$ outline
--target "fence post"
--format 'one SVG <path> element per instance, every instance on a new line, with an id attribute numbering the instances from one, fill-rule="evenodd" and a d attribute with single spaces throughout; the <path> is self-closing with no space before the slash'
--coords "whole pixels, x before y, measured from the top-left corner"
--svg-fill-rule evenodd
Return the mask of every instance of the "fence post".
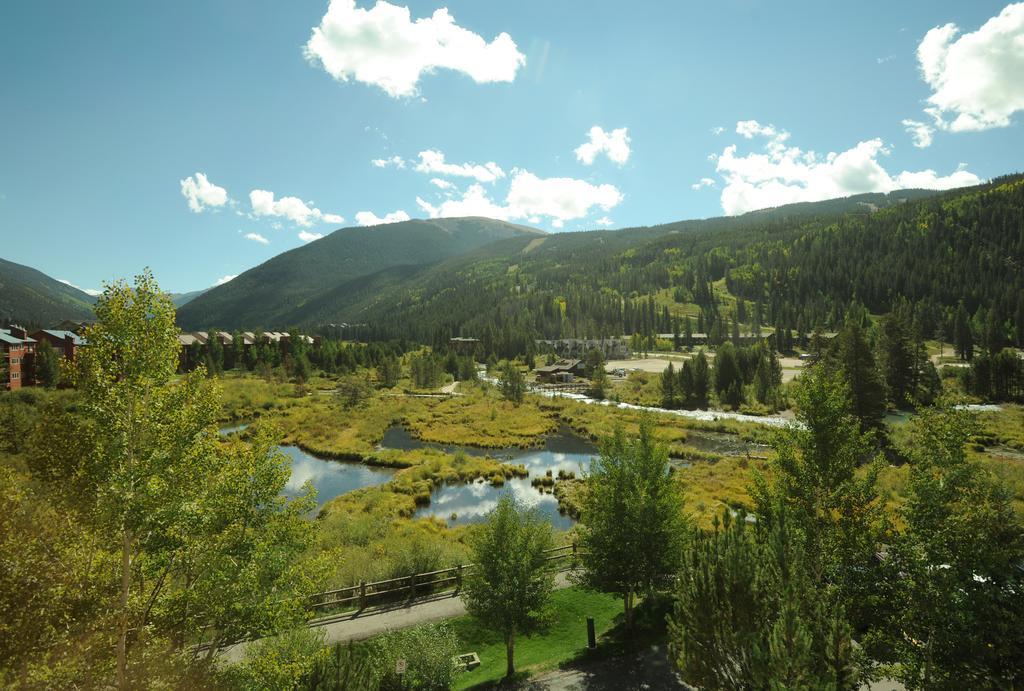
<path id="1" fill-rule="evenodd" d="M 574 540 L 572 543 L 572 557 L 571 562 L 573 570 L 577 567 L 577 542 Z"/>
<path id="2" fill-rule="evenodd" d="M 365 580 L 361 580 L 359 587 L 359 610 L 365 609 L 366 605 L 366 584 Z"/>
<path id="3" fill-rule="evenodd" d="M 409 598 L 410 600 L 414 599 L 415 595 L 415 575 L 409 575 L 409 582 L 408 586 L 409 590 Z"/>
<path id="4" fill-rule="evenodd" d="M 456 592 L 460 591 L 462 586 L 462 571 L 463 567 L 462 564 L 458 564 L 456 571 Z"/>

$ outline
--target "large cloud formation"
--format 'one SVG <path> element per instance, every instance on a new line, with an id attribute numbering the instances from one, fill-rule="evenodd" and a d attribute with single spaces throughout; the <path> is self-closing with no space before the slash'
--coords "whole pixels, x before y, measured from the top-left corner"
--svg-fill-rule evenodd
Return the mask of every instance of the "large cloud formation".
<path id="1" fill-rule="evenodd" d="M 990 19 L 976 31 L 961 35 L 959 27 L 951 23 L 929 30 L 917 48 L 917 56 L 923 78 L 932 90 L 925 111 L 931 122 L 909 119 L 902 121 L 919 148 L 931 145 L 935 129 L 954 132 L 975 131 L 1008 126 L 1014 113 L 1024 110 L 1024 2 L 1007 5 L 997 16 Z"/>
<path id="2" fill-rule="evenodd" d="M 867 192 L 885 192 L 905 188 L 944 189 L 979 184 L 980 178 L 962 167 L 949 175 L 941 176 L 932 170 L 904 171 L 892 176 L 881 164 L 879 158 L 890 153 L 879 138 L 863 141 L 844 151 L 828 153 L 824 156 L 789 145 L 790 134 L 771 125 L 763 125 L 755 120 L 737 122 L 736 133 L 748 140 L 760 138 L 765 140 L 764 151 L 740 155 L 735 144 L 726 147 L 720 155 L 711 157 L 717 162 L 717 171 L 723 180 L 721 202 L 724 212 L 730 215 L 797 202 L 817 201 Z"/>
<path id="3" fill-rule="evenodd" d="M 586 181 L 572 178 L 541 178 L 528 171 L 518 169 L 513 171 L 509 189 L 503 204 L 492 200 L 483 186 L 477 183 L 470 186 L 460 198 L 450 198 L 436 206 L 418 197 L 416 201 L 419 207 L 431 217 L 482 216 L 501 220 L 528 219 L 535 223 L 546 216 L 554 228 L 562 228 L 565 222 L 586 217 L 594 207 L 607 211 L 616 206 L 623 200 L 623 194 L 611 184 L 594 185 Z"/>
<path id="4" fill-rule="evenodd" d="M 371 10 L 357 8 L 354 0 L 331 0 L 327 11 L 304 48 L 304 55 L 312 64 L 319 64 L 336 79 L 343 82 L 351 79 L 379 87 L 392 97 L 415 96 L 420 77 L 439 68 L 462 72 L 478 83 L 513 81 L 519 68 L 526 62 L 509 34 L 502 32 L 489 43 L 479 35 L 458 25 L 445 8 L 437 9 L 431 17 L 412 20 L 409 8 L 379 0 Z"/>

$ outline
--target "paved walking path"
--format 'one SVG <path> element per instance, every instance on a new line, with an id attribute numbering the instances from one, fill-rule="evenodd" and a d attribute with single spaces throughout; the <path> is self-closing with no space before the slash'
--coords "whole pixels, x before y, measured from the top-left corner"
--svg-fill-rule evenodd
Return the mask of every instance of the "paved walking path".
<path id="1" fill-rule="evenodd" d="M 366 639 L 389 631 L 458 617 L 466 614 L 466 608 L 460 596 L 447 592 L 414 600 L 410 603 L 399 603 L 370 607 L 360 611 L 339 614 L 311 621 L 309 627 L 324 630 L 326 643 L 343 642 Z M 242 642 L 221 650 L 220 655 L 227 661 L 236 662 L 242 660 L 246 647 L 253 642 Z M 567 572 L 559 572 L 555 579 L 555 589 L 561 589 L 570 585 Z"/>

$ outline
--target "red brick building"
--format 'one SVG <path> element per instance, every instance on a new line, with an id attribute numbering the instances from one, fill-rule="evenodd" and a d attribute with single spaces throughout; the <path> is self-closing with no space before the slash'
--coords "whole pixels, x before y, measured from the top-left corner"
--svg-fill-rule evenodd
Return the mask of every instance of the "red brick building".
<path id="1" fill-rule="evenodd" d="M 37 330 L 31 334 L 31 338 L 38 342 L 48 341 L 61 356 L 70 361 L 74 360 L 76 350 L 84 344 L 84 340 L 72 331 L 53 329 Z"/>
<path id="2" fill-rule="evenodd" d="M 26 330 L 20 327 L 12 325 L 9 329 L 0 329 L 0 355 L 4 359 L 6 376 L 0 383 L 0 387 L 10 390 L 20 389 L 24 385 L 33 385 L 30 377 L 32 362 L 35 352 L 36 340 L 28 336 Z"/>

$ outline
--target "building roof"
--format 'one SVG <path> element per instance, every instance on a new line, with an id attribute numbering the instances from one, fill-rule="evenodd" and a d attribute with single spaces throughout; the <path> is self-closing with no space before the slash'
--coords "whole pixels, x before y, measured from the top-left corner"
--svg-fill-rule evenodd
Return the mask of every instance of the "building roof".
<path id="1" fill-rule="evenodd" d="M 194 335 L 183 333 L 178 335 L 178 340 L 180 345 L 185 346 L 189 346 L 200 342 Z"/>
<path id="2" fill-rule="evenodd" d="M 23 338 L 14 337 L 8 329 L 0 329 L 0 342 L 7 343 L 13 345 L 18 345 L 34 343 L 37 341 L 29 337 Z"/>
<path id="3" fill-rule="evenodd" d="M 61 340 L 65 340 L 69 337 L 72 338 L 74 345 L 79 346 L 83 345 L 87 342 L 75 333 L 67 330 L 49 329 L 43 329 L 42 332 Z"/>
<path id="4" fill-rule="evenodd" d="M 551 365 L 538 368 L 534 371 L 537 373 L 552 374 L 570 371 L 575 368 L 580 364 L 581 360 L 567 360 L 563 359 L 558 361 Z"/>

